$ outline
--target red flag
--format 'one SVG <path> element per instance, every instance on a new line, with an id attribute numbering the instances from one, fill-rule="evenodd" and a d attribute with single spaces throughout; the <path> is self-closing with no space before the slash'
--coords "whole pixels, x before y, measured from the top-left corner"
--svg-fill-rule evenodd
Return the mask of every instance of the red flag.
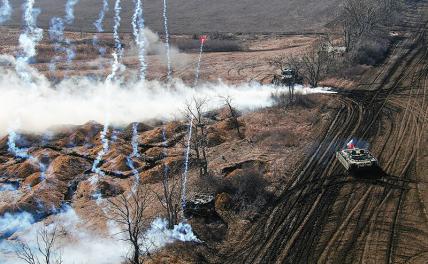
<path id="1" fill-rule="evenodd" d="M 201 35 L 199 38 L 201 44 L 204 44 L 206 41 L 208 37 L 207 35 Z"/>
<path id="2" fill-rule="evenodd" d="M 353 140 L 351 140 L 351 141 L 347 143 L 347 147 L 348 149 L 352 149 L 355 148 L 355 143 L 354 145 Z"/>

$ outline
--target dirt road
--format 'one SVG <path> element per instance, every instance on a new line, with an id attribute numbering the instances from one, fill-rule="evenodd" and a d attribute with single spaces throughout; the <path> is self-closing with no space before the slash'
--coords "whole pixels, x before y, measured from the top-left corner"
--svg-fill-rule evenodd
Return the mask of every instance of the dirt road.
<path id="1" fill-rule="evenodd" d="M 427 161 L 427 82 L 428 66 L 427 33 L 428 1 L 422 1 L 409 9 L 404 21 L 396 28 L 404 37 L 395 43 L 387 62 L 366 77 L 371 79 L 370 85 L 341 94 L 340 100 L 342 105 L 318 146 L 297 172 L 295 178 L 275 203 L 247 232 L 232 251 L 225 252 L 221 257 L 229 263 L 424 263 L 428 258 L 428 217 L 426 209 L 428 202 L 426 165 Z M 364 179 L 347 176 L 341 166 L 335 159 L 334 152 L 353 137 L 369 143 L 383 170 Z"/>

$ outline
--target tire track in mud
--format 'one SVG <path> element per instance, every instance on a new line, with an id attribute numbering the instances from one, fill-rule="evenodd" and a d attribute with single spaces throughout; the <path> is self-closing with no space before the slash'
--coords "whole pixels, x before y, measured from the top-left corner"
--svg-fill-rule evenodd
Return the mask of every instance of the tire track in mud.
<path id="1" fill-rule="evenodd" d="M 332 263 L 365 262 L 373 250 L 380 255 L 378 260 L 393 264 L 397 248 L 396 238 L 400 225 L 400 215 L 406 196 L 408 180 L 413 180 L 411 169 L 424 129 L 417 117 L 421 114 L 412 107 L 419 93 L 413 91 L 416 82 L 420 82 L 426 96 L 426 77 L 413 78 L 410 66 L 426 64 L 426 49 L 420 47 L 415 49 L 403 50 L 399 52 L 401 58 L 395 62 L 374 92 L 353 91 L 342 98 L 343 108 L 339 110 L 318 147 L 312 154 L 291 186 L 288 186 L 273 208 L 255 224 L 255 228 L 263 232 L 247 232 L 245 241 L 250 241 L 229 255 L 227 263 Z M 399 157 L 406 162 L 396 177 L 387 177 L 385 184 L 373 186 L 363 181 L 356 181 L 351 185 L 344 181 L 336 185 L 330 184 L 338 178 L 328 176 L 340 169 L 331 154 L 343 143 L 343 139 L 356 135 L 366 140 L 378 138 L 382 121 L 385 117 L 391 125 L 384 142 L 380 143 L 380 156 L 385 153 L 389 153 L 388 170 L 396 162 L 400 148 L 406 149 L 408 154 Z M 391 111 L 390 98 L 401 88 L 400 84 L 408 81 L 412 77 L 408 99 L 405 103 L 404 116 Z M 331 221 L 337 202 L 344 204 L 341 208 L 342 215 L 335 223 L 336 227 L 331 227 Z M 425 35 L 426 23 L 419 27 L 416 36 L 409 42 L 415 42 L 421 35 Z M 341 202 L 340 193 L 345 188 L 349 189 L 350 194 Z M 387 68 L 386 63 L 372 83 L 376 82 Z M 390 235 L 386 246 L 380 242 L 385 236 L 385 231 Z M 394 207 L 392 218 L 388 219 L 391 214 L 386 208 Z M 397 117 L 401 117 L 398 125 L 393 124 Z M 399 144 L 404 138 L 408 139 L 405 145 Z M 367 187 L 362 195 L 358 193 L 363 187 Z M 391 155 L 390 142 L 395 142 Z M 331 230 L 324 230 L 329 223 Z M 422 107 L 426 104 L 424 96 Z M 326 236 L 330 236 L 328 240 L 322 239 Z M 404 46 L 409 44 L 407 39 Z M 356 198 L 358 203 L 353 203 Z"/>

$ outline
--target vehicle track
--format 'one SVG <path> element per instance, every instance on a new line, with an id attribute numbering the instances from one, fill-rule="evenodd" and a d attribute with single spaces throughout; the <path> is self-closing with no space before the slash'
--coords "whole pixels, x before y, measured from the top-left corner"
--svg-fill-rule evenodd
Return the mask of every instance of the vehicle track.
<path id="1" fill-rule="evenodd" d="M 405 258 L 409 259 L 426 251 L 428 247 L 428 241 L 423 242 L 416 233 L 402 232 L 403 228 L 412 228 L 423 234 L 428 233 L 428 226 L 407 226 L 419 221 L 418 215 L 403 216 L 403 211 L 409 212 L 409 194 L 418 191 L 419 200 L 421 195 L 414 185 L 417 180 L 414 176 L 416 169 L 415 162 L 418 151 L 421 147 L 427 113 L 425 101 L 426 89 L 427 50 L 420 38 L 426 38 L 427 22 L 419 21 L 412 35 L 394 46 L 392 54 L 399 57 L 392 64 L 384 63 L 366 91 L 356 90 L 344 94 L 340 100 L 342 105 L 323 137 L 319 146 L 302 166 L 301 171 L 273 205 L 248 231 L 235 250 L 226 253 L 228 263 L 401 263 Z M 341 169 L 334 157 L 334 152 L 353 136 L 369 142 L 378 150 L 387 174 L 378 175 L 381 179 L 365 180 L 340 180 Z M 400 241 L 417 236 L 418 247 L 408 246 L 416 243 L 409 240 L 402 244 Z M 425 13 L 427 4 L 424 0 L 419 8 Z M 382 131 L 382 126 L 386 121 L 389 125 L 388 131 Z M 384 135 L 384 141 L 378 142 L 379 135 Z"/>

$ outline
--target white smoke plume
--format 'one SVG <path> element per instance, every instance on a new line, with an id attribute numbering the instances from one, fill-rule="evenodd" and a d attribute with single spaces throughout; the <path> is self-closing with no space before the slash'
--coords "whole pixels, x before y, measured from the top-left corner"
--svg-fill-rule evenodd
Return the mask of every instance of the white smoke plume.
<path id="1" fill-rule="evenodd" d="M 111 264 L 122 263 L 125 256 L 129 256 L 130 252 L 130 246 L 123 241 L 119 231 L 114 225 L 108 223 L 109 231 L 107 235 L 101 235 L 85 228 L 85 222 L 72 207 L 67 207 L 59 213 L 49 219 L 47 229 L 51 230 L 56 227 L 66 236 L 60 237 L 57 246 L 60 251 L 65 264 L 86 263 Z M 151 225 L 144 235 L 141 242 L 143 248 L 153 253 L 166 245 L 176 241 L 191 242 L 200 242 L 193 233 L 190 225 L 186 223 L 181 223 L 177 225 L 171 230 L 167 229 L 167 220 L 158 218 L 153 221 Z M 8 214 L 0 219 L 0 231 L 3 228 L 13 228 L 17 233 L 15 234 L 20 240 L 26 242 L 31 248 L 37 248 L 37 231 L 45 225 L 43 222 L 35 223 L 31 215 L 26 212 L 14 215 Z M 16 257 L 15 252 L 15 247 L 16 241 L 12 240 L 0 240 L 0 263 L 7 264 L 20 264 L 24 262 Z"/>
<path id="2" fill-rule="evenodd" d="M 37 17 L 41 10 L 34 8 L 34 0 L 27 0 L 23 6 L 24 10 L 23 18 L 25 23 L 25 28 L 23 32 L 19 38 L 19 46 L 21 50 L 22 55 L 18 57 L 16 64 L 16 70 L 20 77 L 29 83 L 31 80 L 31 74 L 28 70 L 28 64 L 30 59 L 36 55 L 36 47 L 38 42 L 42 40 L 43 36 L 43 30 L 37 27 L 36 23 Z"/>
<path id="3" fill-rule="evenodd" d="M 0 7 L 0 24 L 1 24 L 9 20 L 11 16 L 12 8 L 9 2 L 9 0 L 2 0 L 2 5 Z"/>
<path id="4" fill-rule="evenodd" d="M 167 55 L 165 45 L 160 38 L 158 34 L 157 34 L 148 28 L 146 26 L 140 33 L 142 32 L 144 40 L 144 46 L 145 56 L 156 55 L 160 58 L 162 63 L 166 66 L 168 63 Z M 190 59 L 191 57 L 184 53 L 181 53 L 178 48 L 174 47 L 175 46 L 170 45 L 170 52 L 171 67 L 181 67 L 185 66 L 190 63 Z M 128 56 L 141 56 L 140 50 L 137 44 L 131 43 L 130 47 L 125 51 Z"/>
<path id="5" fill-rule="evenodd" d="M 107 79 L 108 81 L 112 81 L 116 79 L 116 75 L 120 69 L 124 67 L 123 63 L 122 65 L 123 47 L 120 38 L 119 34 L 119 30 L 121 21 L 120 11 L 121 13 L 121 0 L 116 0 L 114 8 L 115 11 L 114 20 L 113 36 L 115 44 L 115 49 L 112 55 L 113 57 L 113 62 L 112 71 L 110 75 L 108 75 Z"/>
<path id="6" fill-rule="evenodd" d="M 165 120 L 183 117 L 181 111 L 193 97 L 202 97 L 209 98 L 207 110 L 215 109 L 222 105 L 223 101 L 219 96 L 229 96 L 233 98 L 234 106 L 241 110 L 249 110 L 268 106 L 273 103 L 271 95 L 274 90 L 273 86 L 254 83 L 247 83 L 239 85 L 228 85 L 221 82 L 201 84 L 197 87 L 190 87 L 177 79 L 169 90 L 165 84 L 157 81 L 137 82 L 131 82 L 121 85 L 116 83 L 95 81 L 87 78 L 72 78 L 61 82 L 54 87 L 44 76 L 33 71 L 34 84 L 38 89 L 28 89 L 28 84 L 19 78 L 15 72 L 9 67 L 0 66 L 0 103 L 4 110 L 0 117 L 0 135 L 6 134 L 9 125 L 20 119 L 20 130 L 31 132 L 41 132 L 53 126 L 62 125 L 80 125 L 92 119 L 103 124 L 108 109 L 110 123 L 119 126 L 138 121 L 147 121 L 155 119 L 161 119 Z M 306 88 L 297 86 L 296 93 L 327 93 L 327 89 L 319 88 Z M 8 62 L 13 64 L 13 59 L 9 56 L 0 56 L 0 65 Z M 287 88 L 279 88 L 280 90 L 286 92 Z"/>
<path id="7" fill-rule="evenodd" d="M 145 27 L 144 20 L 143 5 L 141 0 L 135 0 L 135 10 L 132 19 L 132 23 L 134 39 L 136 43 L 138 50 L 138 56 L 140 63 L 140 80 L 144 80 L 146 76 L 147 65 L 146 58 L 146 40 L 144 32 Z"/>
<path id="8" fill-rule="evenodd" d="M 165 41 L 165 45 L 167 61 L 167 76 L 168 82 L 171 81 L 172 68 L 171 65 L 170 47 L 169 38 L 168 19 L 168 13 L 167 4 L 167 0 L 163 0 L 163 13 L 164 25 Z"/>

